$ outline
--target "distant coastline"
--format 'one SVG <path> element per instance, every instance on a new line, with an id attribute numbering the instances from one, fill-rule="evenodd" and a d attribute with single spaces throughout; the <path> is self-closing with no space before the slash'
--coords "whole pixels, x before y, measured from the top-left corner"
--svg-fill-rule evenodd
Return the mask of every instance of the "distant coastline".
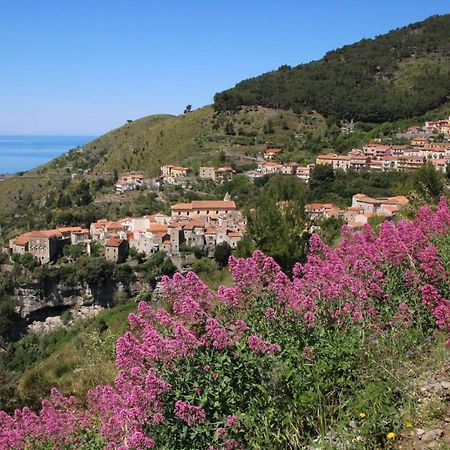
<path id="1" fill-rule="evenodd" d="M 73 148 L 84 145 L 94 140 L 97 136 L 50 135 L 0 135 L 0 174 L 10 174 L 30 170 L 55 158 Z"/>

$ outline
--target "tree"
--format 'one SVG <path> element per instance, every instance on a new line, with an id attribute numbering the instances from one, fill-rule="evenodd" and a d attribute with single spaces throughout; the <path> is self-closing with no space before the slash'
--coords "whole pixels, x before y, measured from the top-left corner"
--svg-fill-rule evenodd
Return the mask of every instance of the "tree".
<path id="1" fill-rule="evenodd" d="M 274 132 L 274 127 L 273 122 L 270 118 L 264 126 L 263 129 L 264 134 L 273 134 Z"/>
<path id="2" fill-rule="evenodd" d="M 254 241 L 253 241 L 249 235 L 250 234 L 245 234 L 242 238 L 238 243 L 236 247 L 235 254 L 238 257 L 243 258 L 247 258 L 251 256 L 255 250 L 256 250 Z"/>
<path id="3" fill-rule="evenodd" d="M 228 264 L 228 260 L 231 255 L 232 251 L 230 245 L 226 242 L 222 242 L 222 243 L 216 246 L 214 252 L 214 258 L 220 267 L 224 267 Z"/>
<path id="4" fill-rule="evenodd" d="M 285 271 L 289 272 L 297 261 L 303 261 L 306 255 L 309 236 L 304 215 L 304 207 L 306 192 L 305 185 L 295 177 L 285 177 L 280 175 L 271 177 L 254 203 L 253 211 L 248 216 L 247 238 L 251 239 L 255 247 L 267 255 L 272 256 Z M 247 241 L 246 248 L 251 247 Z"/>
<path id="5" fill-rule="evenodd" d="M 200 259 L 193 261 L 191 266 L 193 271 L 198 274 L 206 274 L 217 271 L 218 270 L 218 266 L 216 262 L 215 261 L 210 259 L 210 258 L 205 257 Z"/>
<path id="6" fill-rule="evenodd" d="M 311 173 L 311 177 L 309 182 L 309 186 L 312 199 L 317 199 L 322 197 L 325 193 L 329 192 L 331 186 L 335 180 L 336 176 L 332 166 L 328 164 L 321 164 L 315 166 Z"/>
<path id="7" fill-rule="evenodd" d="M 135 281 L 136 281 L 136 276 L 133 270 L 129 264 L 123 263 L 125 264 L 121 264 L 117 265 L 116 270 L 116 275 L 117 281 L 118 281 L 123 284 L 127 285 Z"/>
<path id="8" fill-rule="evenodd" d="M 435 168 L 431 163 L 428 163 L 423 166 L 416 172 L 414 177 L 413 182 L 414 187 L 418 193 L 422 195 L 427 199 L 432 200 L 436 200 L 443 194 L 444 188 L 443 177 L 442 173 L 438 172 Z"/>
<path id="9" fill-rule="evenodd" d="M 84 206 L 90 204 L 93 200 L 93 198 L 90 191 L 90 185 L 84 180 L 82 180 L 77 186 L 74 191 L 73 194 L 74 201 L 76 206 Z"/>
<path id="10" fill-rule="evenodd" d="M 30 271 L 32 271 L 37 267 L 38 263 L 35 257 L 31 253 L 27 252 L 23 254 L 14 254 L 12 257 L 13 261 L 17 264 L 25 268 Z"/>
<path id="11" fill-rule="evenodd" d="M 144 272 L 144 276 L 146 280 L 151 286 L 155 287 L 157 282 L 163 275 L 172 276 L 177 270 L 171 259 L 164 252 L 160 251 L 150 256 L 147 262 L 143 266 Z"/>
<path id="12" fill-rule="evenodd" d="M 113 279 L 114 271 L 115 268 L 114 263 L 105 259 L 104 257 L 87 257 L 85 258 L 80 258 L 80 278 L 86 282 L 90 285 L 99 286 L 105 285 Z"/>
<path id="13" fill-rule="evenodd" d="M 63 250 L 63 254 L 74 259 L 77 259 L 82 256 L 85 252 L 85 247 L 79 244 L 75 244 L 77 245 L 66 245 Z"/>
<path id="14" fill-rule="evenodd" d="M 0 295 L 0 337 L 5 338 L 9 337 L 9 335 L 13 330 L 14 326 L 19 318 L 15 310 L 16 305 L 12 298 L 5 295 Z"/>

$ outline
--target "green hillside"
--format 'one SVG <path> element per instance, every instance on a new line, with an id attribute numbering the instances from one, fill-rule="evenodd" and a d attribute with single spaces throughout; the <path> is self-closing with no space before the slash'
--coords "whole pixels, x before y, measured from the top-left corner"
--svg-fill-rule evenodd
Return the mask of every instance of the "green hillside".
<path id="1" fill-rule="evenodd" d="M 329 53 L 322 60 L 292 68 L 283 67 L 276 71 L 238 84 L 235 88 L 216 95 L 214 106 L 207 106 L 182 115 L 154 115 L 133 121 L 102 136 L 80 149 L 75 149 L 38 168 L 0 182 L 0 243 L 24 230 L 63 224 L 87 224 L 98 217 L 122 214 L 128 208 L 119 208 L 118 201 L 133 202 L 133 193 L 119 199 L 113 196 L 113 179 L 118 173 L 133 170 L 142 170 L 148 178 L 156 176 L 161 165 L 167 163 L 188 165 L 196 172 L 201 165 L 231 165 L 238 171 L 250 168 L 265 149 L 273 145 L 285 148 L 282 158 L 304 164 L 312 162 L 318 153 L 331 149 L 344 152 L 376 137 L 384 137 L 393 131 L 428 119 L 448 116 L 450 112 L 450 15 L 433 17 L 423 22 L 396 30 L 372 40 L 368 39 Z M 342 118 L 385 123 L 381 125 L 356 122 L 355 132 L 349 135 L 341 134 L 339 126 Z M 90 209 L 76 200 L 89 185 L 94 202 Z"/>
<path id="2" fill-rule="evenodd" d="M 232 89 L 216 94 L 214 107 L 219 111 L 234 110 L 243 105 L 255 105 L 300 111 L 317 110 L 326 116 L 378 123 L 420 115 L 448 103 L 450 92 L 450 15 L 432 16 L 424 21 L 395 30 L 374 39 L 366 39 L 328 53 L 320 60 L 294 67 L 284 66 L 275 71 L 239 83 Z"/>
<path id="3" fill-rule="evenodd" d="M 316 146 L 316 152 L 325 145 L 327 124 L 320 115 L 312 113 L 298 114 L 266 108 L 248 108 L 232 115 L 225 113 L 215 113 L 212 107 L 208 106 L 181 116 L 164 115 L 150 116 L 129 123 L 104 135 L 84 146 L 82 150 L 74 149 L 46 164 L 28 172 L 11 177 L 0 183 L 0 240 L 2 231 L 34 227 L 46 227 L 45 210 L 52 209 L 57 206 L 62 192 L 72 197 L 81 183 L 86 182 L 92 185 L 100 178 L 107 179 L 118 173 L 131 170 L 141 170 L 149 177 L 158 175 L 160 166 L 167 163 L 188 165 L 196 171 L 200 165 L 210 164 L 218 166 L 225 164 L 245 165 L 253 162 L 255 157 L 271 145 L 285 147 L 290 157 L 305 163 L 314 160 L 314 155 L 311 151 L 314 142 L 322 142 L 321 147 Z M 43 223 L 35 222 L 39 211 Z"/>
<path id="4" fill-rule="evenodd" d="M 271 145 L 276 145 L 299 149 L 303 148 L 299 139 L 295 139 L 295 134 L 308 131 L 310 137 L 323 135 L 326 126 L 323 118 L 316 114 L 306 114 L 304 118 L 290 111 L 282 112 L 267 108 L 250 108 L 231 115 L 224 113 L 215 113 L 212 107 L 207 106 L 190 113 L 166 119 L 150 127 L 140 127 L 138 121 L 131 123 L 100 138 L 85 147 L 86 152 L 94 152 L 105 156 L 94 168 L 94 172 L 109 170 L 143 170 L 150 176 L 157 175 L 161 164 L 172 163 L 185 164 L 196 169 L 202 164 L 223 164 L 224 154 L 237 161 L 247 156 L 254 157 Z M 307 159 L 309 154 L 302 155 Z"/>

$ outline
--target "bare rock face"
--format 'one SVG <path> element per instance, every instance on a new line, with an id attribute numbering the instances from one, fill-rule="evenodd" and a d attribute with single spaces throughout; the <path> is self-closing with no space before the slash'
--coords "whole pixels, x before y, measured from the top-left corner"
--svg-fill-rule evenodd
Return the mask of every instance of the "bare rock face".
<path id="1" fill-rule="evenodd" d="M 45 334 L 64 326 L 63 322 L 59 316 L 53 317 L 48 317 L 43 321 L 35 321 L 30 325 L 28 327 L 29 332 L 37 334 Z"/>
<path id="2" fill-rule="evenodd" d="M 85 283 L 76 283 L 72 284 L 50 281 L 43 283 L 35 282 L 20 286 L 16 289 L 15 296 L 18 306 L 17 311 L 24 319 L 31 320 L 35 319 L 42 320 L 49 316 L 54 316 L 70 307 L 90 306 L 96 304 L 102 306 L 108 306 L 112 304 L 114 293 L 117 289 L 114 283 L 109 283 L 104 286 L 92 287 Z"/>
<path id="3" fill-rule="evenodd" d="M 70 309 L 71 317 L 68 322 L 64 322 L 61 316 L 48 317 L 42 321 L 34 321 L 27 327 L 29 332 L 37 334 L 45 334 L 60 328 L 69 326 L 75 322 L 89 319 L 94 317 L 104 310 L 104 308 L 98 305 L 94 305 L 90 306 L 82 306 Z"/>

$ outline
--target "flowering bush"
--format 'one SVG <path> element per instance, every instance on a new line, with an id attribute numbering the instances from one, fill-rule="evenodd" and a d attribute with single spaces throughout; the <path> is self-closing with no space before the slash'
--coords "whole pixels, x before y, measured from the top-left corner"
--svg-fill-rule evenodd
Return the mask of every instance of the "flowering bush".
<path id="1" fill-rule="evenodd" d="M 381 341 L 395 342 L 403 349 L 436 327 L 450 332 L 449 272 L 447 263 L 434 242 L 447 238 L 450 228 L 450 212 L 443 198 L 436 211 L 424 206 L 413 221 L 384 222 L 378 236 L 367 226 L 361 234 L 354 234 L 344 227 L 344 238 L 336 249 L 328 248 L 317 235 L 312 236 L 307 262 L 295 265 L 292 278 L 288 277 L 273 260 L 256 251 L 249 259 L 230 258 L 229 266 L 235 286 L 211 291 L 193 272 L 163 280 L 167 309 L 156 309 L 144 302 L 139 303 L 138 312 L 129 316 L 130 330 L 119 339 L 116 346 L 117 377 L 113 386 L 98 386 L 88 394 L 88 411 L 81 411 L 73 398 L 66 399 L 54 390 L 38 415 L 25 408 L 11 416 L 0 412 L 0 448 L 25 449 L 36 443 L 81 448 L 75 439 L 85 430 L 98 429 L 107 449 L 187 448 L 192 449 L 297 448 L 326 429 L 326 425 L 342 411 L 342 398 L 356 399 L 358 392 L 367 392 L 361 374 L 378 358 L 382 358 Z M 368 415 L 378 407 L 375 403 L 363 405 Z M 398 402 L 393 390 L 383 401 Z"/>

